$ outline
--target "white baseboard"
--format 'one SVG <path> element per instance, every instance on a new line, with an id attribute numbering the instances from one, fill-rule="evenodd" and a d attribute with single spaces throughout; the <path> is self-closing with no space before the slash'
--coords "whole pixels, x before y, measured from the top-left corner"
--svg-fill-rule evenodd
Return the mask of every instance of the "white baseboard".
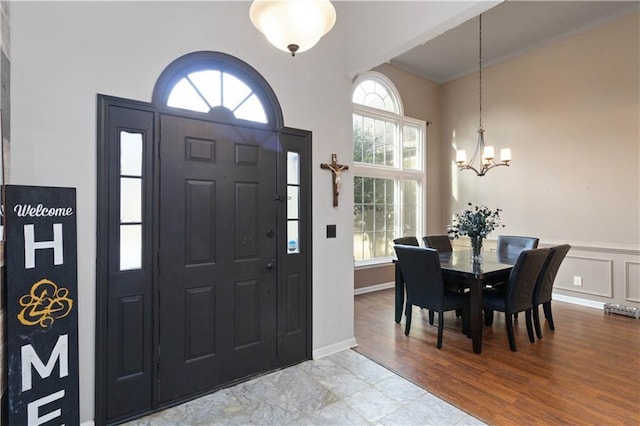
<path id="1" fill-rule="evenodd" d="M 355 337 L 323 347 L 313 350 L 313 359 L 319 359 L 344 350 L 353 348 L 357 346 L 356 342 Z"/>
<path id="2" fill-rule="evenodd" d="M 594 308 L 602 310 L 604 309 L 604 302 L 600 302 L 569 296 L 553 293 L 552 296 L 553 300 L 569 303 L 582 306 Z"/>
<path id="3" fill-rule="evenodd" d="M 386 282 L 388 283 L 384 283 L 365 287 L 355 289 L 354 291 L 354 295 L 364 294 L 367 293 L 396 287 L 394 282 Z"/>

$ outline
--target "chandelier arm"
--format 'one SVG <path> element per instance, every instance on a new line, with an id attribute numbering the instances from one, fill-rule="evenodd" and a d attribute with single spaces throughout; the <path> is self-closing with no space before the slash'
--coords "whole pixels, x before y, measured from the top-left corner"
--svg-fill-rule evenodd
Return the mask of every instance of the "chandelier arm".
<path id="1" fill-rule="evenodd" d="M 496 167 L 501 166 L 509 166 L 508 162 L 503 162 L 497 163 L 494 161 L 492 161 L 490 165 L 489 163 L 488 166 L 484 166 L 483 168 L 485 173 L 489 170 Z"/>
<path id="2" fill-rule="evenodd" d="M 478 131 L 478 136 L 474 152 L 468 164 L 474 164 L 478 155 L 482 156 L 483 151 L 485 146 L 483 132 L 484 134 L 484 131 L 481 126 Z M 483 162 L 483 161 L 481 157 L 480 157 L 480 163 L 482 166 Z"/>
<path id="3" fill-rule="evenodd" d="M 484 171 L 479 171 L 474 167 L 469 164 L 465 164 L 463 165 L 459 165 L 459 171 L 467 170 L 471 170 L 475 172 L 478 176 L 482 176 L 484 175 Z"/>

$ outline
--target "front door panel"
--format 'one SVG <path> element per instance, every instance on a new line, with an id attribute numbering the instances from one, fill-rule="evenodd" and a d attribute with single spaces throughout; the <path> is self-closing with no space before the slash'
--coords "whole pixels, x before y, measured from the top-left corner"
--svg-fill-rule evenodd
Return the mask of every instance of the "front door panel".
<path id="1" fill-rule="evenodd" d="M 275 133 L 164 115 L 160 119 L 160 150 L 159 319 L 160 323 L 159 402 L 163 403 L 191 395 L 244 376 L 276 366 L 276 275 L 275 270 L 276 248 L 276 212 L 275 208 L 277 139 Z"/>

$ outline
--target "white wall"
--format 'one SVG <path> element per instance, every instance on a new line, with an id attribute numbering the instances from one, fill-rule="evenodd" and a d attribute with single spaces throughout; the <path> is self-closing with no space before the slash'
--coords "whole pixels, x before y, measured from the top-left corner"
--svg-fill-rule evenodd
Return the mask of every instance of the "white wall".
<path id="1" fill-rule="evenodd" d="M 350 80 L 343 75 L 342 58 L 338 32 L 329 34 L 313 49 L 294 58 L 273 48 L 251 24 L 248 15 L 249 3 L 89 2 L 17 2 L 12 5 L 12 41 L 13 47 L 11 184 L 22 184 L 77 187 L 78 249 L 81 420 L 93 419 L 94 408 L 94 367 L 96 215 L 96 94 L 100 93 L 150 102 L 154 84 L 164 67 L 181 55 L 198 50 L 223 51 L 246 61 L 260 72 L 271 85 L 279 99 L 287 126 L 311 130 L 313 134 L 313 190 L 314 194 L 313 349 L 317 350 L 332 345 L 347 346 L 353 343 L 352 199 L 341 196 L 339 209 L 332 206 L 330 174 L 320 168 L 318 163 L 330 161 L 331 152 L 336 152 L 340 161 L 351 161 Z M 337 224 L 337 239 L 325 239 L 325 224 Z M 352 193 L 352 184 L 346 178 L 343 193 Z"/>
<path id="2" fill-rule="evenodd" d="M 313 355 L 320 355 L 353 345 L 353 257 L 352 248 L 353 220 L 352 179 L 346 173 L 338 209 L 332 206 L 330 173 L 319 168 L 320 163 L 330 161 L 332 153 L 337 153 L 340 162 L 352 163 L 351 128 L 351 79 L 346 77 L 346 69 L 360 71 L 379 63 L 369 58 L 379 55 L 375 43 L 360 44 L 349 40 L 358 34 L 357 26 L 360 16 L 339 15 L 336 27 L 311 50 L 292 57 L 273 48 L 249 22 L 249 2 L 72 2 L 12 2 L 11 30 L 12 56 L 12 134 L 10 183 L 17 184 L 77 187 L 78 249 L 81 420 L 91 420 L 94 412 L 94 367 L 96 216 L 96 97 L 98 93 L 150 102 L 154 84 L 163 69 L 180 55 L 201 50 L 212 50 L 228 53 L 250 64 L 271 84 L 282 106 L 285 125 L 313 131 L 313 267 Z M 448 7 L 439 2 L 432 4 L 435 13 L 421 31 L 389 33 L 384 37 L 385 51 L 393 51 L 408 41 L 404 37 L 438 32 L 429 26 L 443 30 L 477 2 L 451 3 Z M 429 8 L 419 2 L 392 13 L 398 5 L 393 2 L 376 3 L 376 16 L 394 16 L 392 27 L 402 28 L 405 22 L 422 23 L 413 12 L 419 10 L 428 15 Z M 337 239 L 325 239 L 326 224 L 337 224 Z M 336 9 L 349 6 L 341 3 Z"/>

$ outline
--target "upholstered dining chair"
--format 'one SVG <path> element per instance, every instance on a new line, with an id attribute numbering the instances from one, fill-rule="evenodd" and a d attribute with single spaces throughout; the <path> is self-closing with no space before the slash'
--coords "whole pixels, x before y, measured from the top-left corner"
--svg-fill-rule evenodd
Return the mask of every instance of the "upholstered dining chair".
<path id="1" fill-rule="evenodd" d="M 528 249 L 534 249 L 538 247 L 539 239 L 540 238 L 523 236 L 499 235 L 497 239 L 497 244 L 496 248 L 498 260 L 507 263 L 513 263 L 521 252 Z M 506 284 L 505 282 L 499 282 L 491 285 L 487 290 L 491 291 L 495 289 L 501 291 Z"/>
<path id="2" fill-rule="evenodd" d="M 544 315 L 548 323 L 551 330 L 555 330 L 551 309 L 551 305 L 553 285 L 559 268 L 571 247 L 570 245 L 565 244 L 551 247 L 551 253 L 546 262 L 540 274 L 533 293 L 533 320 L 536 333 L 538 339 L 542 339 L 542 333 L 539 315 L 539 305 L 543 306 Z"/>
<path id="3" fill-rule="evenodd" d="M 436 249 L 439 253 L 448 252 L 452 252 L 452 247 L 450 239 L 448 235 L 430 235 L 422 237 L 425 247 Z"/>
<path id="4" fill-rule="evenodd" d="M 533 249 L 538 248 L 539 238 L 523 236 L 499 235 L 497 239 L 497 244 L 496 249 L 498 258 L 516 259 L 522 250 Z"/>
<path id="5" fill-rule="evenodd" d="M 453 250 L 452 246 L 451 241 L 448 235 L 430 235 L 422 237 L 425 247 L 436 249 L 440 253 L 451 253 Z M 450 283 L 445 281 L 445 286 L 448 290 L 460 292 L 465 292 L 460 288 L 458 283 Z M 459 309 L 455 311 L 458 318 L 462 317 L 462 311 Z M 430 321 L 432 325 L 433 319 L 430 315 Z"/>
<path id="6" fill-rule="evenodd" d="M 412 309 L 413 305 L 429 309 L 430 312 L 438 312 L 438 327 L 437 348 L 441 349 L 444 320 L 443 312 L 459 309 L 463 309 L 463 332 L 468 330 L 468 295 L 449 291 L 445 289 L 438 253 L 435 249 L 408 246 L 404 245 L 395 245 L 394 248 L 404 277 L 406 288 L 406 297 L 405 314 L 406 318 L 405 335 L 409 335 L 411 325 Z"/>
<path id="7" fill-rule="evenodd" d="M 534 342 L 532 319 L 533 293 L 540 274 L 551 252 L 548 248 L 523 250 L 519 255 L 503 291 L 483 292 L 482 304 L 485 316 L 485 325 L 493 325 L 493 311 L 504 312 L 509 343 L 511 351 L 516 351 L 516 346 L 513 325 L 513 315 L 519 312 L 525 312 L 527 331 L 530 342 Z"/>
<path id="8" fill-rule="evenodd" d="M 408 245 L 413 246 L 419 246 L 419 243 L 417 237 L 413 236 L 407 236 L 403 237 L 400 237 L 393 240 L 394 244 Z"/>

